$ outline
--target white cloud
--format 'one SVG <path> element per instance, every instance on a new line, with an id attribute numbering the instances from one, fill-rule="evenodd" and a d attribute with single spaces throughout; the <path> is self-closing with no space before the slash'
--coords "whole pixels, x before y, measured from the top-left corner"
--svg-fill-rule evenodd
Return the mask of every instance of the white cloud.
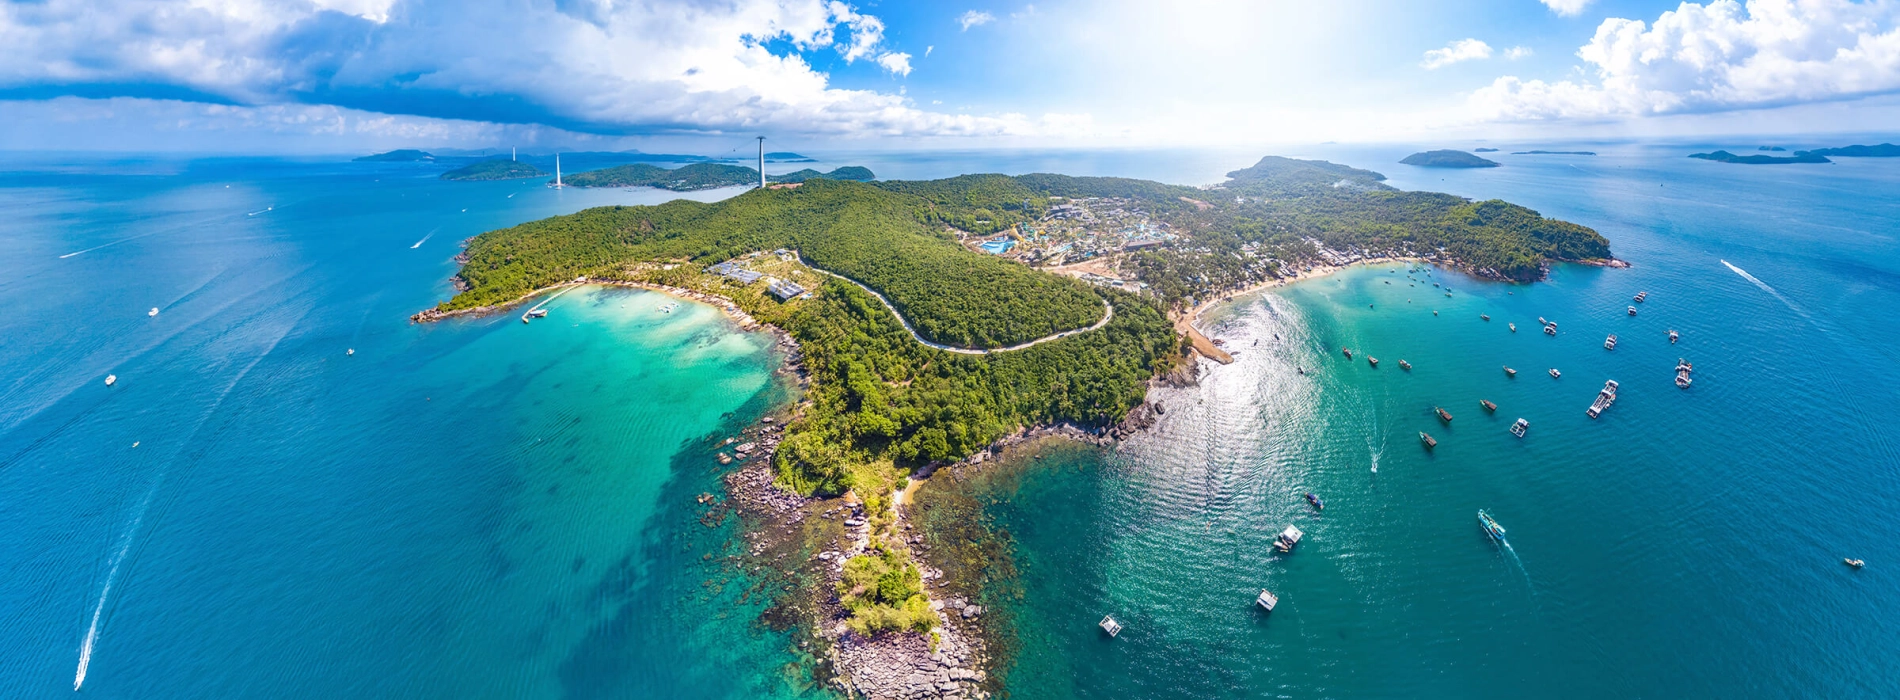
<path id="1" fill-rule="evenodd" d="M 1011 19 L 1017 20 L 1021 20 L 1037 16 L 1038 11 L 1034 4 L 1027 4 L 1020 10 L 1010 14 Z"/>
<path id="2" fill-rule="evenodd" d="M 887 53 L 879 56 L 876 60 L 879 65 L 892 74 L 903 76 L 908 76 L 912 70 L 910 63 L 910 53 Z"/>
<path id="3" fill-rule="evenodd" d="M 932 51 L 934 51 L 934 45 L 928 45 L 924 53 L 924 57 L 928 58 Z"/>
<path id="4" fill-rule="evenodd" d="M 1552 11 L 1561 16 L 1570 17 L 1580 15 L 1593 0 L 1539 0 Z"/>
<path id="5" fill-rule="evenodd" d="M 956 20 L 960 25 L 962 30 L 966 31 L 974 26 L 980 26 L 995 21 L 996 17 L 988 11 L 968 10 Z"/>
<path id="6" fill-rule="evenodd" d="M 1515 46 L 1508 49 L 1504 52 L 1504 57 L 1508 60 L 1517 60 L 1531 56 L 1534 53 L 1532 49 L 1522 46 Z"/>
<path id="7" fill-rule="evenodd" d="M 884 21 L 838 0 L 732 0 L 716 3 L 670 0 L 635 3 L 594 1 L 469 4 L 397 0 L 236 0 L 180 3 L 173 0 L 43 0 L 32 3 L 0 3 L 0 99 L 44 99 L 77 94 L 227 103 L 249 107 L 321 105 L 368 112 L 481 122 L 532 124 L 607 134 L 658 134 L 770 129 L 819 135 L 999 135 L 1038 126 L 1039 120 L 940 114 L 919 109 L 899 94 L 833 88 L 802 54 L 831 49 L 849 63 L 864 59 L 895 75 L 908 75 L 912 56 L 886 45 Z"/>
<path id="8" fill-rule="evenodd" d="M 1504 76 L 1471 95 L 1470 104 L 1480 116 L 1494 119 L 1594 118 L 1679 112 L 1706 112 L 1845 98 L 1900 91 L 1900 4 L 1887 0 L 1860 3 L 1847 0 L 1752 0 L 1746 7 L 1731 0 L 1717 0 L 1706 5 L 1687 3 L 1661 15 L 1652 26 L 1638 20 L 1607 19 L 1577 55 L 1594 69 L 1595 77 L 1551 82 Z"/>
<path id="9" fill-rule="evenodd" d="M 1452 42 L 1443 48 L 1426 51 L 1421 66 L 1427 69 L 1432 70 L 1463 61 L 1489 58 L 1493 52 L 1492 48 L 1483 41 L 1468 38 Z"/>

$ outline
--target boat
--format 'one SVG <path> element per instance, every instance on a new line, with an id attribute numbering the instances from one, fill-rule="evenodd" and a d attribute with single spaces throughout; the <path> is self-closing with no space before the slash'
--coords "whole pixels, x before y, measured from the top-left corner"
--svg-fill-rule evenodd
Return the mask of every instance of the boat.
<path id="1" fill-rule="evenodd" d="M 1278 597 L 1263 588 L 1256 600 L 1257 604 L 1271 612 L 1278 603 Z"/>
<path id="2" fill-rule="evenodd" d="M 1349 348 L 1342 348 L 1342 352 L 1346 358 L 1351 359 L 1352 353 Z"/>
<path id="3" fill-rule="evenodd" d="M 1526 419 L 1519 417 L 1510 428 L 1510 432 L 1515 436 L 1520 438 L 1524 437 L 1529 425 Z"/>
<path id="4" fill-rule="evenodd" d="M 1614 333 L 1607 336 L 1604 346 L 1606 350 L 1614 350 L 1617 343 L 1617 337 Z"/>
<path id="5" fill-rule="evenodd" d="M 1404 370 L 1409 371 L 1412 367 L 1406 360 L 1402 359 L 1399 362 L 1399 366 Z"/>
<path id="6" fill-rule="evenodd" d="M 1555 336 L 1557 333 L 1557 325 L 1554 323 L 1544 325 L 1543 332 L 1548 335 Z"/>
<path id="7" fill-rule="evenodd" d="M 153 306 L 148 313 L 148 317 L 154 317 L 159 314 L 159 309 Z"/>
<path id="8" fill-rule="evenodd" d="M 1434 309 L 1433 311 L 1433 315 L 1438 317 L 1439 313 L 1438 311 Z"/>
<path id="9" fill-rule="evenodd" d="M 1647 295 L 1647 291 L 1641 291 L 1633 297 L 1633 300 L 1638 303 L 1641 303 L 1645 301 Z"/>
<path id="10" fill-rule="evenodd" d="M 1538 319 L 1538 323 L 1541 325 L 1549 325 L 1549 322 L 1545 318 L 1540 316 Z"/>
<path id="11" fill-rule="evenodd" d="M 1508 326 L 1510 331 L 1514 333 L 1517 329 L 1514 323 L 1509 323 Z"/>
<path id="12" fill-rule="evenodd" d="M 349 356 L 353 356 L 354 354 L 354 348 L 350 348 L 346 350 L 346 355 Z"/>
<path id="13" fill-rule="evenodd" d="M 1561 378 L 1561 373 L 1557 368 L 1552 368 L 1547 371 L 1554 378 Z"/>
<path id="14" fill-rule="evenodd" d="M 1103 618 L 1097 625 L 1112 638 L 1116 637 L 1124 627 L 1111 616 L 1113 615 L 1108 615 Z"/>
<path id="15" fill-rule="evenodd" d="M 1692 384 L 1692 380 L 1689 375 L 1693 370 L 1693 365 L 1680 357 L 1675 368 L 1676 372 L 1675 382 L 1678 387 L 1682 389 L 1686 389 Z"/>
<path id="16" fill-rule="evenodd" d="M 1517 373 L 1517 371 L 1507 366 L 1503 366 L 1503 371 L 1509 376 L 1514 377 Z"/>
<path id="17" fill-rule="evenodd" d="M 1296 526 L 1290 525 L 1277 536 L 1275 543 L 1275 547 L 1284 553 L 1289 553 L 1299 542 L 1303 536 L 1303 532 L 1299 530 Z"/>
<path id="18" fill-rule="evenodd" d="M 1846 558 L 1842 561 L 1847 565 L 1855 569 L 1861 569 L 1864 565 L 1864 561 L 1860 559 Z"/>
<path id="19" fill-rule="evenodd" d="M 1615 401 L 1618 384 L 1614 379 L 1607 381 L 1590 407 L 1585 411 L 1590 418 L 1596 418 Z"/>
<path id="20" fill-rule="evenodd" d="M 1375 357 L 1368 356 L 1369 365 L 1376 368 L 1378 365 L 1378 359 Z"/>
<path id="21" fill-rule="evenodd" d="M 1478 518 L 1485 533 L 1493 539 L 1501 543 L 1506 542 L 1505 533 L 1505 529 L 1483 510 L 1478 510 Z"/>
<path id="22" fill-rule="evenodd" d="M 1453 420 L 1453 416 L 1447 411 L 1441 407 L 1436 407 L 1435 405 L 1434 410 L 1439 418 L 1443 421 L 1448 423 Z"/>
<path id="23" fill-rule="evenodd" d="M 1679 340 L 1679 335 L 1677 331 L 1672 329 L 1668 331 L 1668 336 L 1672 344 L 1674 344 Z"/>
<path id="24" fill-rule="evenodd" d="M 1305 493 L 1305 499 L 1317 510 L 1324 510 L 1324 504 L 1322 500 L 1313 493 Z"/>
<path id="25" fill-rule="evenodd" d="M 535 318 L 540 318 L 545 317 L 549 314 L 548 309 L 538 308 L 530 311 L 529 315 Z"/>
<path id="26" fill-rule="evenodd" d="M 1481 320 L 1487 321 L 1491 320 L 1489 316 L 1486 314 L 1481 314 Z"/>
<path id="27" fill-rule="evenodd" d="M 1427 449 L 1435 448 L 1437 441 L 1428 434 L 1421 431 L 1419 434 L 1420 441 Z"/>
<path id="28" fill-rule="evenodd" d="M 109 387 L 114 385 L 116 382 L 116 375 L 109 374 L 107 378 L 106 377 L 104 381 L 105 385 Z"/>
<path id="29" fill-rule="evenodd" d="M 1488 400 L 1481 399 L 1480 403 L 1487 411 L 1494 412 L 1497 408 L 1496 404 Z"/>
<path id="30" fill-rule="evenodd" d="M 1633 316 L 1637 315 L 1637 309 L 1633 306 L 1627 306 L 1627 313 L 1629 316 Z"/>

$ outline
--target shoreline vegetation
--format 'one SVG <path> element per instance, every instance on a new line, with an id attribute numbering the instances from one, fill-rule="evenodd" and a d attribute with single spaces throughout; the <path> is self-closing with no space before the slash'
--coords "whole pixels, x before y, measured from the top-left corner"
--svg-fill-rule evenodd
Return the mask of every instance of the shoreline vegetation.
<path id="1" fill-rule="evenodd" d="M 1481 168 L 1500 167 L 1500 163 L 1464 151 L 1445 149 L 1414 153 L 1399 161 L 1402 164 L 1424 167 L 1445 168 Z"/>
<path id="2" fill-rule="evenodd" d="M 482 234 L 466 242 L 455 297 L 411 318 L 419 322 L 505 310 L 554 288 L 585 284 L 640 287 L 719 305 L 744 328 L 769 328 L 782 339 L 806 388 L 801 401 L 748 430 L 727 494 L 756 524 L 748 534 L 756 563 L 804 580 L 774 605 L 774 627 L 808 629 L 821 677 L 840 691 L 872 697 L 985 697 L 999 689 L 1008 648 L 994 649 L 982 607 L 968 599 L 970 569 L 924 560 L 908 494 L 938 469 L 979 466 L 1009 445 L 1057 433 L 1103 445 L 1153 423 L 1147 390 L 1159 382 L 1192 384 L 1198 371 L 1195 356 L 1224 356 L 1192 327 L 1200 312 L 1237 295 L 1326 274 L 1347 265 L 1398 259 L 1451 266 L 1491 280 L 1526 282 L 1541 279 L 1554 261 L 1619 265 L 1597 232 L 1508 203 L 1392 189 L 1378 173 L 1322 162 L 1269 157 L 1209 189 L 1118 178 L 974 175 L 932 181 L 858 182 L 817 178 L 797 188 L 756 189 L 719 202 L 603 207 Z M 1058 212 L 1053 204 L 1104 197 L 1133 199 L 1176 233 L 1166 246 L 1135 245 L 1105 255 L 1089 267 L 1127 275 L 1139 286 L 1097 276 L 1092 283 L 970 250 L 958 241 L 973 234 L 1018 236 Z M 969 356 L 920 342 L 999 351 Z"/>

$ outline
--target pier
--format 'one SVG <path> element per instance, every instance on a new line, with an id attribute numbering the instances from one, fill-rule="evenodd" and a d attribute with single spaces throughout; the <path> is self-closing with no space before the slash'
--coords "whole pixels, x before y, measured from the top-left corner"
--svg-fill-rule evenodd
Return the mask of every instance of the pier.
<path id="1" fill-rule="evenodd" d="M 523 323 L 529 323 L 531 319 L 545 317 L 548 311 L 541 308 L 563 294 L 586 282 L 583 277 L 570 284 L 565 286 L 554 294 L 525 311 L 521 318 Z"/>

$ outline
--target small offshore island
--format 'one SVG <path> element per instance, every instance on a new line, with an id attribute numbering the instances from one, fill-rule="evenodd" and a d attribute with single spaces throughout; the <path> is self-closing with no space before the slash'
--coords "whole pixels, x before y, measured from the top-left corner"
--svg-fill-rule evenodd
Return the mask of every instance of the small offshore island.
<path id="1" fill-rule="evenodd" d="M 1737 164 L 1825 164 L 1834 162 L 1828 157 L 1900 157 L 1900 146 L 1888 142 L 1872 146 L 1864 145 L 1796 151 L 1791 156 L 1780 156 L 1753 154 L 1749 155 L 1738 155 L 1725 150 L 1690 154 L 1690 158 Z M 1785 151 L 1785 148 L 1762 146 L 1759 151 Z"/>
<path id="2" fill-rule="evenodd" d="M 1499 167 L 1501 164 L 1464 151 L 1446 149 L 1416 153 L 1408 156 L 1400 161 L 1401 164 L 1423 167 L 1446 168 L 1480 168 Z"/>
<path id="3" fill-rule="evenodd" d="M 545 177 L 548 173 L 528 163 L 509 159 L 495 159 L 482 161 L 444 173 L 439 178 L 445 180 L 468 181 L 485 181 Z"/>
<path id="4" fill-rule="evenodd" d="M 1207 189 L 1111 177 L 968 175 L 940 180 L 867 182 L 827 177 L 751 191 L 718 202 L 601 207 L 482 234 L 468 241 L 455 297 L 415 316 L 417 322 L 499 310 L 554 287 L 586 283 L 648 287 L 723 304 L 735 317 L 768 325 L 794 350 L 787 361 L 806 385 L 802 401 L 740 437 L 725 497 L 703 494 L 700 503 L 737 510 L 748 522 L 749 568 L 766 567 L 787 583 L 767 613 L 775 628 L 803 630 L 836 689 L 869 697 L 985 697 L 1001 688 L 991 629 L 974 601 L 983 543 L 929 549 L 910 523 L 908 502 L 922 480 L 944 467 L 975 468 L 1004 444 L 1053 430 L 1101 442 L 1145 428 L 1159 409 L 1145 403 L 1155 381 L 1193 382 L 1197 355 L 1221 355 L 1191 328 L 1195 312 L 1211 300 L 1336 266 L 1395 259 L 1437 263 L 1497 281 L 1534 282 L 1558 261 L 1618 266 L 1601 234 L 1513 204 L 1394 189 L 1378 173 L 1320 161 L 1268 157 Z M 684 184 L 679 171 L 627 165 L 598 172 L 598 182 Z M 1037 251 L 1010 259 L 976 243 L 1000 241 Z M 730 172 L 719 166 L 694 171 L 713 179 Z"/>

